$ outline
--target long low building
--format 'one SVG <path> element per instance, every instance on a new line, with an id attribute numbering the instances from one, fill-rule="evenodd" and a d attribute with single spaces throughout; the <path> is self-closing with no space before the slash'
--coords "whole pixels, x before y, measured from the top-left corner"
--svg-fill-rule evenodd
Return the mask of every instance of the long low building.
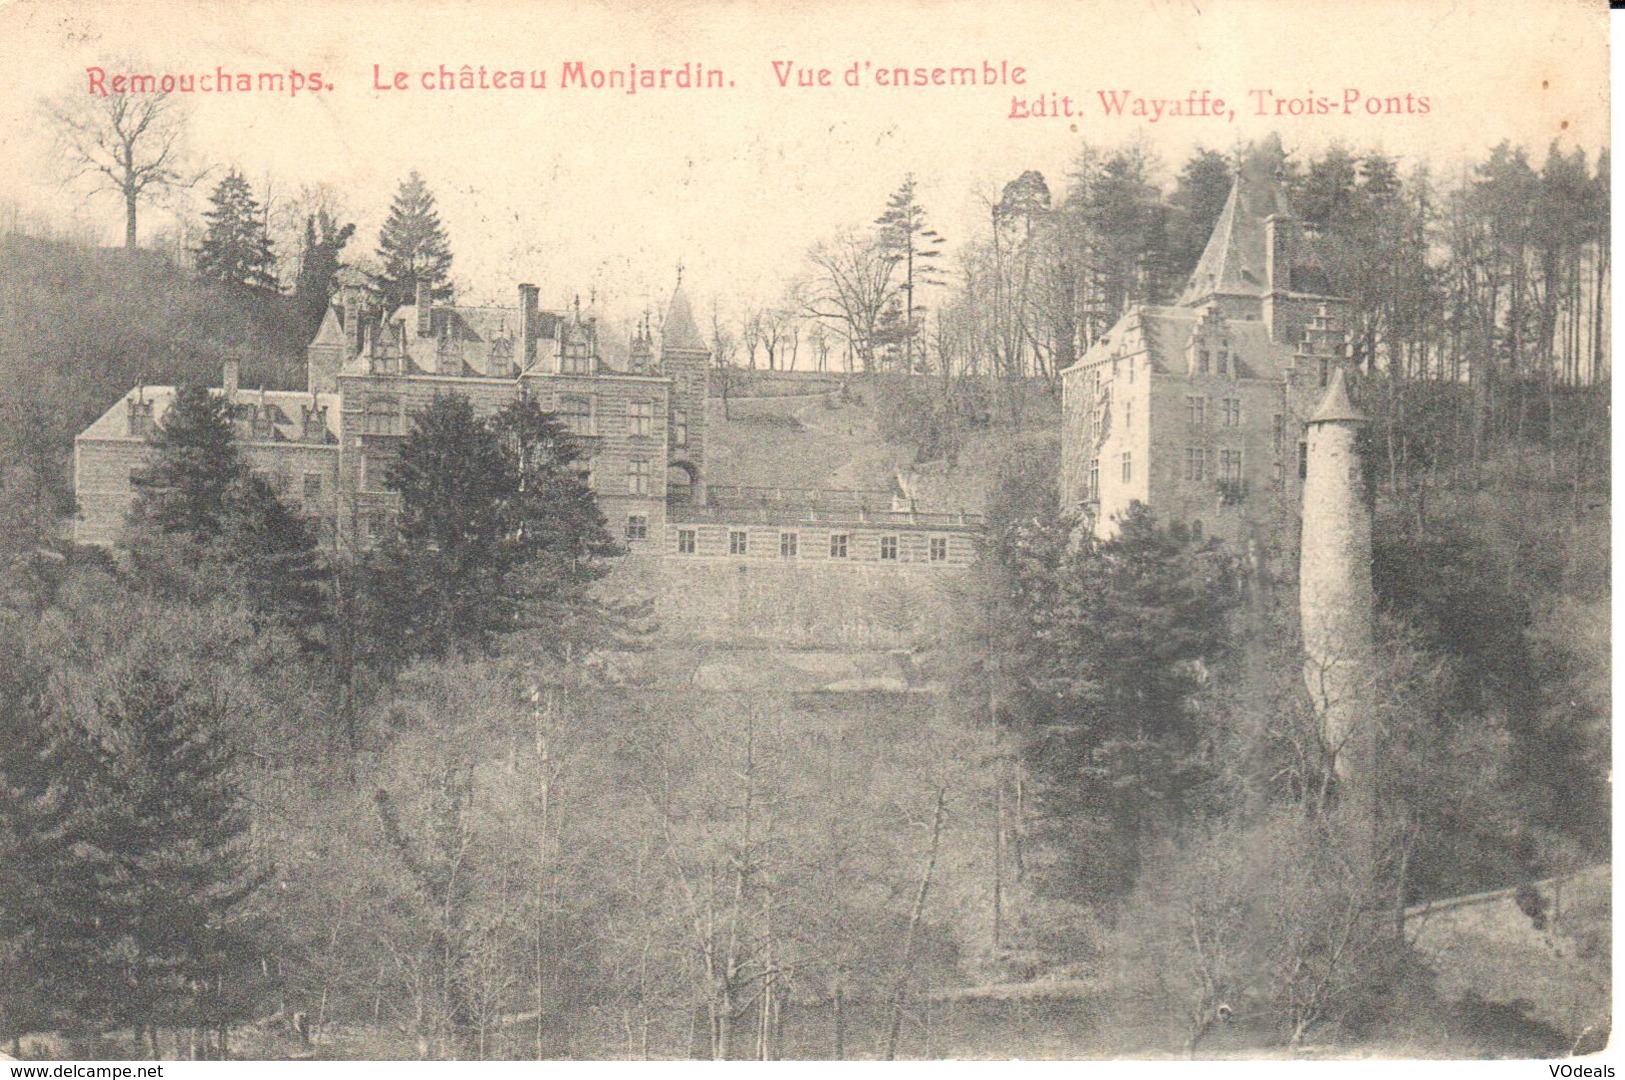
<path id="1" fill-rule="evenodd" d="M 708 487 L 706 470 L 710 353 L 679 284 L 657 337 L 647 320 L 634 333 L 625 370 L 612 369 L 601 360 L 596 319 L 576 306 L 568 313 L 542 311 L 535 286 L 519 285 L 515 306 L 474 308 L 436 303 L 420 288 L 415 303 L 388 312 L 367 308 L 358 292 L 346 289 L 330 307 L 307 351 L 307 390 L 295 392 L 240 387 L 236 361 L 226 360 L 218 393 L 230 399 L 242 456 L 293 507 L 315 523 L 323 543 L 340 550 L 362 550 L 391 535 L 399 506 L 385 479 L 414 415 L 439 395 L 462 394 L 487 415 L 524 394 L 561 418 L 582 445 L 588 480 L 612 530 L 634 556 L 688 560 L 819 562 L 947 569 L 971 564 L 982 520 L 975 514 L 930 512 L 900 492 Z M 137 386 L 96 420 L 75 440 L 76 541 L 93 544 L 116 544 L 135 496 L 135 478 L 150 463 L 153 436 L 175 396 L 174 386 Z"/>

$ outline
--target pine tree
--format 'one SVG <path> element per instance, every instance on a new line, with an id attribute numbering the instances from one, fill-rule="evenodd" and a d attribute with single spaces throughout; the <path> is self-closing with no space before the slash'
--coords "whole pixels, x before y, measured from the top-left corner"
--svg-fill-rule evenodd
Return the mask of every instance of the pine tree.
<path id="1" fill-rule="evenodd" d="M 439 301 L 450 300 L 452 293 L 448 281 L 452 260 L 447 235 L 439 219 L 434 197 L 418 173 L 414 170 L 401 185 L 380 233 L 377 254 L 384 268 L 377 281 L 385 309 L 414 303 L 418 282 L 430 284 L 432 297 Z"/>
<path id="2" fill-rule="evenodd" d="M 180 571 L 182 589 L 193 594 L 221 587 L 223 577 L 242 588 L 250 608 L 259 618 L 276 622 L 303 634 L 311 633 L 323 617 L 323 569 L 310 526 L 285 506 L 263 477 L 252 474 L 237 451 L 229 400 L 204 388 L 179 388 L 155 435 L 155 460 L 137 478 L 138 495 L 132 508 L 130 546 L 139 563 Z M 177 553 L 166 540 L 184 545 Z"/>
<path id="3" fill-rule="evenodd" d="M 152 464 L 136 476 L 137 496 L 131 510 L 132 524 L 150 526 L 165 534 L 180 534 L 201 542 L 214 541 L 221 533 L 226 514 L 228 495 L 246 471 L 236 448 L 229 400 L 202 387 L 179 387 L 153 438 L 156 453 Z"/>
<path id="4" fill-rule="evenodd" d="M 203 214 L 209 226 L 197 254 L 197 266 L 200 276 L 231 288 L 275 290 L 277 283 L 272 271 L 275 261 L 262 210 L 242 175 L 233 169 L 216 187 L 210 199 L 213 208 Z"/>
<path id="5" fill-rule="evenodd" d="M 222 729 L 223 703 L 167 674 L 167 650 L 149 638 L 104 681 L 92 707 L 60 719 L 48 762 L 55 793 L 34 802 L 47 805 L 49 828 L 36 829 L 32 869 L 38 887 L 28 959 L 45 999 L 60 1016 L 90 1027 L 130 1026 L 139 1031 L 181 1026 L 222 1029 L 234 1012 L 226 981 L 252 949 L 245 903 L 259 886 L 246 850 L 248 818 L 237 784 L 236 759 Z"/>
<path id="6" fill-rule="evenodd" d="M 909 173 L 900 187 L 889 199 L 886 210 L 876 221 L 877 237 L 882 249 L 904 270 L 901 290 L 903 303 L 900 315 L 892 324 L 893 342 L 900 337 L 905 357 L 905 372 L 914 373 L 914 344 L 925 308 L 917 302 L 917 287 L 942 284 L 935 262 L 940 256 L 944 238 L 926 225 L 924 209 L 915 198 L 915 178 Z"/>
<path id="7" fill-rule="evenodd" d="M 315 334 L 337 287 L 337 275 L 343 265 L 341 258 L 343 249 L 354 234 L 354 223 L 341 226 L 323 209 L 307 218 L 302 259 L 295 287 L 296 299 L 310 334 Z"/>
<path id="8" fill-rule="evenodd" d="M 398 661 L 415 656 L 444 657 L 460 648 L 487 649 L 498 635 L 536 624 L 540 618 L 555 624 L 586 603 L 584 587 L 603 573 L 598 561 L 619 551 L 576 463 L 581 452 L 560 422 L 530 402 L 515 403 L 488 423 L 476 417 L 466 397 L 440 397 L 418 417 L 385 483 L 402 497 L 397 537 L 375 552 L 369 576 L 370 605 L 378 623 L 374 644 L 382 659 Z"/>
<path id="9" fill-rule="evenodd" d="M 62 780 L 53 766 L 53 734 L 47 696 L 48 672 L 27 653 L 18 634 L 10 626 L 0 626 L 0 1039 L 13 1043 L 25 1032 L 52 1026 L 49 974 L 36 961 L 42 923 L 49 907 L 51 882 L 42 870 L 61 859 L 63 842 L 59 825 L 66 809 Z"/>

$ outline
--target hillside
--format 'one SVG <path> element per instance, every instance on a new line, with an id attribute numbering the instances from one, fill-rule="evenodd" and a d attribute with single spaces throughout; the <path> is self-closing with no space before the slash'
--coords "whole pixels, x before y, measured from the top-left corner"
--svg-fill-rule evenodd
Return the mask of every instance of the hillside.
<path id="1" fill-rule="evenodd" d="M 981 512 L 1001 463 L 1020 451 L 1058 454 L 1059 421 L 1057 404 L 1039 386 L 1029 387 L 1021 424 L 998 423 L 967 428 L 956 459 L 918 462 L 914 443 L 884 437 L 886 413 L 896 408 L 894 391 L 884 383 L 856 380 L 845 394 L 836 378 L 780 376 L 736 389 L 726 405 L 716 396 L 710 402 L 709 480 L 712 485 L 889 490 L 900 473 L 925 509 Z"/>
<path id="2" fill-rule="evenodd" d="M 232 294 L 198 283 L 189 270 L 154 252 L 87 248 L 16 235 L 0 238 L 0 312 L 7 330 L 0 338 L 0 466 L 47 458 L 48 482 L 66 492 L 71 482 L 67 469 L 73 437 L 133 385 L 188 382 L 219 383 L 221 357 L 231 353 L 241 358 L 243 385 L 301 389 L 306 331 L 288 297 Z"/>

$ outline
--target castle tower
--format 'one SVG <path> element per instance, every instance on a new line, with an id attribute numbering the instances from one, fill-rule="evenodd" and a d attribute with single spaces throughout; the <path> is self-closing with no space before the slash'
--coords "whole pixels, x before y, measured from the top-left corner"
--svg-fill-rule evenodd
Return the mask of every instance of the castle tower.
<path id="1" fill-rule="evenodd" d="M 706 435 L 710 350 L 699 330 L 680 278 L 667 309 L 661 332 L 660 372 L 673 380 L 668 426 L 669 436 L 668 459 L 672 468 L 686 474 L 689 490 L 686 497 L 697 506 L 706 503 Z"/>
<path id="2" fill-rule="evenodd" d="M 1373 793 L 1375 758 L 1373 722 L 1365 706 L 1365 689 L 1371 677 L 1374 599 L 1371 572 L 1371 524 L 1357 444 L 1359 430 L 1368 420 L 1349 398 L 1343 368 L 1333 368 L 1328 388 L 1307 426 L 1307 474 L 1304 482 L 1300 582 L 1300 603 L 1305 679 L 1340 784 L 1353 799 L 1365 804 Z"/>

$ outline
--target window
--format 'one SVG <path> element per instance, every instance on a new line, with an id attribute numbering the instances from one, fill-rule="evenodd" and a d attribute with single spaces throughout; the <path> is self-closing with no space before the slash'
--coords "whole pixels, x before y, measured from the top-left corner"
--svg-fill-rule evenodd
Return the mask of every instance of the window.
<path id="1" fill-rule="evenodd" d="M 1132 459 L 1131 452 L 1124 451 L 1121 456 L 1121 477 L 1124 482 L 1132 481 Z"/>
<path id="2" fill-rule="evenodd" d="M 1272 476 L 1274 484 L 1277 489 L 1284 489 L 1285 485 L 1285 467 L 1283 461 L 1277 460 L 1273 462 L 1272 471 Z"/>
<path id="3" fill-rule="evenodd" d="M 798 553 L 798 534 L 794 532 L 781 532 L 779 538 L 781 558 L 796 558 Z"/>
<path id="4" fill-rule="evenodd" d="M 1218 351 L 1217 357 L 1219 374 L 1227 375 L 1231 374 L 1230 354 L 1227 347 L 1227 343 L 1224 343 Z"/>
<path id="5" fill-rule="evenodd" d="M 1225 482 L 1239 482 L 1242 478 L 1242 450 L 1221 450 L 1219 461 L 1220 468 L 1219 479 Z"/>
<path id="6" fill-rule="evenodd" d="M 306 501 L 321 499 L 323 486 L 321 473 L 303 473 L 303 496 Z"/>
<path id="7" fill-rule="evenodd" d="M 1300 442 L 1298 449 L 1298 465 L 1299 479 L 1304 480 L 1307 476 L 1307 467 L 1308 459 L 1307 442 Z"/>
<path id="8" fill-rule="evenodd" d="M 562 395 L 559 400 L 558 417 L 574 435 L 593 435 L 592 413 L 593 409 L 592 397 L 583 395 Z"/>
<path id="9" fill-rule="evenodd" d="M 898 536 L 881 536 L 880 541 L 880 559 L 885 560 L 898 560 Z"/>
<path id="10" fill-rule="evenodd" d="M 650 490 L 651 465 L 649 459 L 639 458 L 633 458 L 628 460 L 628 495 L 648 495 Z"/>
<path id="11" fill-rule="evenodd" d="M 1093 498 L 1098 499 L 1100 478 L 1099 457 L 1090 459 L 1088 481 L 1088 494 Z"/>
<path id="12" fill-rule="evenodd" d="M 1132 405 L 1132 401 L 1125 401 L 1123 410 L 1124 420 L 1124 428 L 1125 432 L 1132 431 L 1133 410 Z"/>
<path id="13" fill-rule="evenodd" d="M 1205 479 L 1206 471 L 1206 454 L 1204 449 L 1199 447 L 1186 448 L 1185 455 L 1185 480 L 1190 481 L 1201 481 Z"/>
<path id="14" fill-rule="evenodd" d="M 1127 369 L 1128 377 L 1128 383 L 1133 384 L 1135 376 L 1135 359 L 1131 356 L 1128 361 Z"/>
<path id="15" fill-rule="evenodd" d="M 1187 396 L 1188 419 L 1192 426 L 1204 426 L 1206 421 L 1205 409 L 1206 405 L 1206 397 L 1198 395 Z"/>
<path id="16" fill-rule="evenodd" d="M 848 534 L 836 533 L 830 535 L 830 558 L 848 558 Z"/>
<path id="17" fill-rule="evenodd" d="M 946 537 L 932 537 L 929 541 L 929 559 L 933 562 L 943 562 L 947 560 L 948 542 Z"/>
<path id="18" fill-rule="evenodd" d="M 321 442 L 326 440 L 327 434 L 326 420 L 327 412 L 327 407 L 312 408 L 308 406 L 302 406 L 302 427 L 304 440 Z"/>
<path id="19" fill-rule="evenodd" d="M 1322 358 L 1319 362 L 1319 385 L 1323 388 L 1329 385 L 1330 371 L 1330 358 Z"/>
<path id="20" fill-rule="evenodd" d="M 1192 537 L 1197 540 L 1202 540 L 1204 533 L 1204 527 L 1203 522 L 1199 519 L 1194 519 L 1191 528 Z"/>
<path id="21" fill-rule="evenodd" d="M 748 532 L 741 530 L 731 530 L 729 536 L 729 549 L 730 555 L 742 556 L 748 554 Z"/>
<path id="22" fill-rule="evenodd" d="M 648 520 L 646 515 L 628 515 L 625 534 L 628 540 L 642 540 L 647 539 L 648 527 Z"/>
<path id="23" fill-rule="evenodd" d="M 681 411 L 673 411 L 671 418 L 673 445 L 679 447 L 688 447 L 688 437 L 687 414 Z"/>
<path id="24" fill-rule="evenodd" d="M 366 403 L 362 424 L 362 433 L 368 435 L 396 435 L 400 433 L 400 422 L 398 409 L 394 400 L 387 398 L 376 398 Z"/>
<path id="25" fill-rule="evenodd" d="M 627 407 L 628 411 L 628 434 L 632 436 L 647 437 L 652 434 L 653 424 L 653 405 L 649 402 L 630 402 Z"/>
<path id="26" fill-rule="evenodd" d="M 1202 374 L 1208 374 L 1211 370 L 1211 354 L 1205 347 L 1199 351 L 1198 358 L 1198 372 Z"/>
<path id="27" fill-rule="evenodd" d="M 697 549 L 697 542 L 696 529 L 679 529 L 677 536 L 678 554 L 695 554 Z"/>
<path id="28" fill-rule="evenodd" d="M 1284 442 L 1284 414 L 1273 414 L 1272 421 L 1271 452 L 1278 455 L 1282 452 Z"/>
<path id="29" fill-rule="evenodd" d="M 131 401 L 129 405 L 129 425 L 131 437 L 144 438 L 152 434 L 155 430 L 153 418 L 153 404 L 148 402 Z"/>
<path id="30" fill-rule="evenodd" d="M 1223 409 L 1224 427 L 1239 427 L 1241 422 L 1241 414 L 1242 404 L 1241 399 L 1233 398 L 1224 398 L 1223 403 Z"/>

